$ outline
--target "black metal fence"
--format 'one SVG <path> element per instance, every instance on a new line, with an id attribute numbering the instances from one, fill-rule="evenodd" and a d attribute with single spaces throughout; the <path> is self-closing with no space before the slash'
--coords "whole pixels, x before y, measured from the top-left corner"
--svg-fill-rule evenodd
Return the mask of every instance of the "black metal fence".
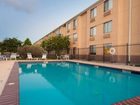
<path id="1" fill-rule="evenodd" d="M 70 55 L 70 59 L 74 59 L 90 61 L 104 62 L 113 63 L 118 63 L 133 65 L 140 65 L 140 44 L 134 44 L 130 45 L 126 44 L 126 45 L 107 46 L 103 45 L 98 45 L 94 48 L 92 50 L 89 46 L 89 48 L 77 48 L 75 47 L 69 50 L 69 53 L 66 52 L 68 51 L 60 51 L 63 52 L 59 55 L 63 55 L 66 54 Z M 55 52 L 51 52 L 48 54 L 48 58 L 56 58 L 57 54 L 56 56 Z"/>
<path id="2" fill-rule="evenodd" d="M 120 45 L 107 47 L 103 45 L 98 47 L 98 46 L 94 49 L 94 53 L 90 48 L 74 48 L 70 50 L 70 53 L 71 59 L 75 59 L 91 61 L 105 62 L 118 63 L 128 64 L 135 65 L 140 65 L 140 44 L 135 44 L 131 45 L 125 44 L 127 45 Z"/>

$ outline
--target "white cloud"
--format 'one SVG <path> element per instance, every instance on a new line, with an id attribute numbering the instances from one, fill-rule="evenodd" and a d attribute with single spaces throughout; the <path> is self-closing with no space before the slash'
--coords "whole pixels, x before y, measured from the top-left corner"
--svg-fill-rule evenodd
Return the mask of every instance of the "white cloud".
<path id="1" fill-rule="evenodd" d="M 17 10 L 22 11 L 29 12 L 27 13 L 33 12 L 33 11 L 38 3 L 36 2 L 40 0 L 0 0 L 0 3 L 2 3 L 6 5 L 6 6 L 10 6 Z"/>

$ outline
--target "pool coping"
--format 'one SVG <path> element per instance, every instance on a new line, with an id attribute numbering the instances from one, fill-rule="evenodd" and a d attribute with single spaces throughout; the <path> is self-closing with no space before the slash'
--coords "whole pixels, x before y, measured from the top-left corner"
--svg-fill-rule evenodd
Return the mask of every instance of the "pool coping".
<path id="1" fill-rule="evenodd" d="M 21 60 L 17 62 L 22 63 L 28 63 L 29 62 L 34 63 L 41 62 L 39 63 L 48 62 L 69 62 L 78 63 L 91 65 L 96 66 L 109 68 L 116 69 L 123 71 L 128 71 L 129 72 L 136 73 L 140 74 L 140 67 L 131 66 L 122 64 L 110 63 L 105 63 L 99 62 L 89 61 L 75 60 Z"/>
<path id="2" fill-rule="evenodd" d="M 104 67 L 108 68 L 117 69 L 122 71 L 126 71 L 136 73 L 138 73 L 139 75 L 140 71 L 140 67 L 136 67 L 127 65 L 112 63 L 106 63 L 96 62 L 88 61 L 74 60 L 68 60 L 66 61 L 77 63 L 86 64 L 100 67 Z"/>
<path id="3" fill-rule="evenodd" d="M 1 95 L 3 90 L 6 83 L 8 79 L 12 69 L 15 62 L 16 61 L 0 61 L 0 73 L 1 71 L 0 76 L 0 97 Z"/>
<path id="4" fill-rule="evenodd" d="M 0 105 L 19 105 L 19 75 L 18 68 L 19 70 L 18 62 L 15 62 L 12 68 L 11 72 L 5 85 L 1 95 L 0 98 Z"/>

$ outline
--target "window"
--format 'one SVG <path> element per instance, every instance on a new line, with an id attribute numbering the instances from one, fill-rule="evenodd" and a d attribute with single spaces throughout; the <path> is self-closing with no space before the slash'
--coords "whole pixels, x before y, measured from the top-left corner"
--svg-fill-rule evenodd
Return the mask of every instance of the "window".
<path id="1" fill-rule="evenodd" d="M 104 44 L 104 50 L 103 50 L 105 55 L 108 55 L 109 53 L 109 51 L 112 46 L 112 44 L 110 43 L 106 43 L 108 44 Z"/>
<path id="2" fill-rule="evenodd" d="M 113 5 L 113 1 L 111 0 L 106 0 L 104 3 L 104 12 L 105 12 L 112 9 Z"/>
<path id="3" fill-rule="evenodd" d="M 74 33 L 73 35 L 73 39 L 74 43 L 78 40 L 78 36 L 77 33 Z"/>
<path id="4" fill-rule="evenodd" d="M 56 35 L 60 35 L 60 29 L 57 29 L 55 33 Z"/>
<path id="5" fill-rule="evenodd" d="M 90 54 L 96 55 L 96 45 L 90 45 Z"/>
<path id="6" fill-rule="evenodd" d="M 97 15 L 97 11 L 95 7 L 94 9 L 92 9 L 90 14 L 91 16 L 91 18 L 95 18 Z"/>
<path id="7" fill-rule="evenodd" d="M 78 25 L 77 20 L 78 19 L 74 19 L 73 24 L 73 29 L 76 29 Z"/>
<path id="8" fill-rule="evenodd" d="M 70 23 L 67 23 L 66 26 L 68 32 L 70 29 Z"/>
<path id="9" fill-rule="evenodd" d="M 71 36 L 69 35 L 66 36 L 70 39 L 68 40 L 71 40 Z"/>
<path id="10" fill-rule="evenodd" d="M 110 33 L 112 30 L 112 21 L 111 21 L 104 23 L 104 33 Z"/>
<path id="11" fill-rule="evenodd" d="M 90 37 L 92 37 L 96 35 L 96 27 L 92 27 L 90 30 Z"/>

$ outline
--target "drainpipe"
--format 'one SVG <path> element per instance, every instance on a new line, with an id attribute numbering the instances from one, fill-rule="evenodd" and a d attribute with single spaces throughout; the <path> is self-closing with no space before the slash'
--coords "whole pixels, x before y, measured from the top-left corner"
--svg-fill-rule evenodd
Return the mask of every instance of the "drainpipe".
<path id="1" fill-rule="evenodd" d="M 131 60 L 131 32 L 132 34 L 131 29 L 132 25 L 131 27 L 132 23 L 132 19 L 131 21 L 132 17 L 132 0 L 129 0 L 129 28 L 128 41 L 128 61 L 130 64 Z"/>

